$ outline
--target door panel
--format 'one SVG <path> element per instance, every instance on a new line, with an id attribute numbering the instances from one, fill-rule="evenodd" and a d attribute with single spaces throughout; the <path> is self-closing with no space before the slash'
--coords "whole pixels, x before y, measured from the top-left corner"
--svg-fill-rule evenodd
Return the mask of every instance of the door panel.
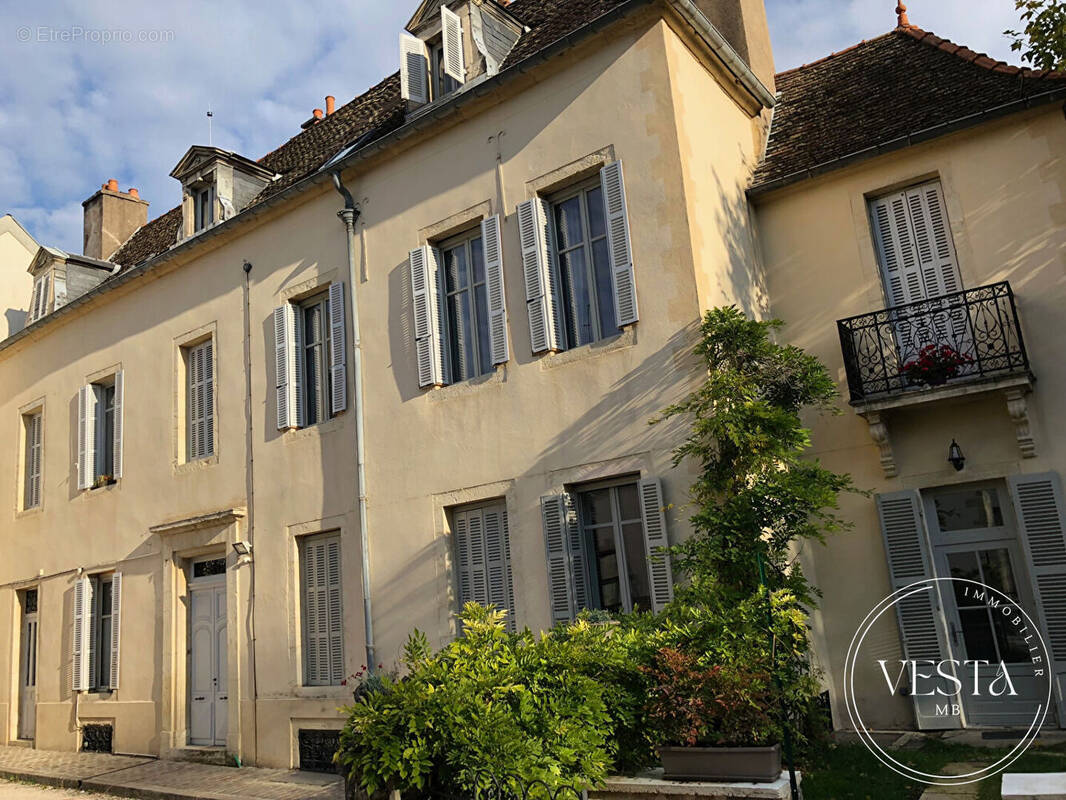
<path id="1" fill-rule="evenodd" d="M 214 584 L 202 587 L 193 586 L 190 592 L 190 609 L 189 742 L 194 745 L 205 746 L 225 745 L 228 726 L 227 711 L 228 694 L 226 681 L 227 669 L 227 634 L 225 585 Z"/>
<path id="2" fill-rule="evenodd" d="M 35 739 L 36 708 L 37 642 L 37 614 L 24 614 L 21 632 L 21 646 L 19 695 L 18 738 L 30 740 Z"/>
<path id="3" fill-rule="evenodd" d="M 226 744 L 228 727 L 227 652 L 227 616 L 225 587 L 218 587 L 215 591 L 215 634 L 214 639 L 216 657 L 214 719 L 215 719 L 214 744 L 220 746 Z"/>

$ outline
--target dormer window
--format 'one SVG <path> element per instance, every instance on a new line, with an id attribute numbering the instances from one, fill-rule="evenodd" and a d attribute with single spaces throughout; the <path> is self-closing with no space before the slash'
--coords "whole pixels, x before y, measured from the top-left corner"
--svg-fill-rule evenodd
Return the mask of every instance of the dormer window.
<path id="1" fill-rule="evenodd" d="M 42 273 L 35 278 L 33 291 L 28 314 L 27 323 L 32 323 L 44 316 L 49 311 L 51 296 L 51 269 Z"/>
<path id="2" fill-rule="evenodd" d="M 401 60 L 401 93 L 412 105 L 419 106 L 435 102 L 461 89 L 463 85 L 485 75 L 495 75 L 524 28 L 501 4 L 487 0 L 469 0 L 465 2 L 424 0 L 400 38 Z"/>
<path id="3" fill-rule="evenodd" d="M 214 184 L 212 183 L 192 191 L 194 214 L 194 233 L 200 232 L 215 223 L 215 217 L 216 192 Z"/>

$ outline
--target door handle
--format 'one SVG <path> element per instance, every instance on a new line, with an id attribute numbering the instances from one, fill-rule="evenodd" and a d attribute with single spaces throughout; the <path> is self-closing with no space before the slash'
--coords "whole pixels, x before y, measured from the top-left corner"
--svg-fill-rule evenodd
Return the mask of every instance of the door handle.
<path id="1" fill-rule="evenodd" d="M 957 646 L 960 644 L 959 637 L 959 633 L 954 621 L 950 621 L 949 624 L 951 636 L 954 644 Z"/>
<path id="2" fill-rule="evenodd" d="M 220 696 L 218 699 L 221 701 L 226 701 L 228 700 L 228 696 Z"/>
<path id="3" fill-rule="evenodd" d="M 202 696 L 198 697 L 195 697 L 193 698 L 194 702 L 197 701 L 202 701 L 206 700 L 206 698 Z"/>

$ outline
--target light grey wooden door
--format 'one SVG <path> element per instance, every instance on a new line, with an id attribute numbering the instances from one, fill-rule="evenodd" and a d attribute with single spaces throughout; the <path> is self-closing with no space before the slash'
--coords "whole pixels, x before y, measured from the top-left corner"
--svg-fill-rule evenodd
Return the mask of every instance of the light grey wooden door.
<path id="1" fill-rule="evenodd" d="M 189 675 L 189 741 L 191 745 L 208 746 L 221 746 L 226 744 L 228 694 L 226 678 L 227 670 L 227 638 L 225 584 L 216 583 L 201 586 L 193 585 L 190 590 Z"/>
<path id="2" fill-rule="evenodd" d="M 37 650 L 38 639 L 37 590 L 29 590 L 23 593 L 19 681 L 18 739 L 31 740 L 35 738 L 36 716 Z"/>

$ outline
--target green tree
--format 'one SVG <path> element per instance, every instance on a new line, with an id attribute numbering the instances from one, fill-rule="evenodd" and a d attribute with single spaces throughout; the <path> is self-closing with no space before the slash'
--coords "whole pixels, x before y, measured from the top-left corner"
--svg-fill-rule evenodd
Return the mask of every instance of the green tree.
<path id="1" fill-rule="evenodd" d="M 1022 60 L 1041 70 L 1066 70 L 1066 4 L 1061 0 L 1015 0 L 1015 9 L 1021 12 L 1021 21 L 1024 25 L 1023 31 L 1008 30 L 1003 33 L 1013 39 L 1011 46 L 1012 51 L 1022 51 Z"/>

